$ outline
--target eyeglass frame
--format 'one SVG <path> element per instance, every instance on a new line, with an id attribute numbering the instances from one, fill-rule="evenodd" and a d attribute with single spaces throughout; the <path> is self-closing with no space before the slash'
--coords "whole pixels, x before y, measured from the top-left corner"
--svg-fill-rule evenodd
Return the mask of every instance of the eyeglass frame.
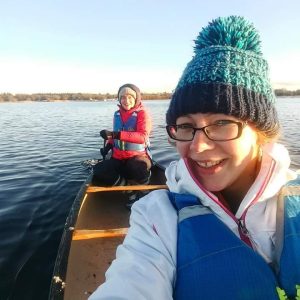
<path id="1" fill-rule="evenodd" d="M 187 140 L 177 139 L 171 136 L 170 129 L 173 128 L 171 127 L 176 128 L 183 125 L 168 125 L 165 127 L 168 134 L 171 139 L 178 141 L 189 142 L 193 140 L 197 131 L 202 131 L 208 139 L 213 141 L 220 142 L 229 141 L 237 139 L 241 136 L 242 132 L 242 131 L 247 124 L 248 124 L 247 121 L 243 122 L 242 121 L 226 120 L 219 120 L 221 121 L 225 121 L 228 123 L 226 124 L 232 123 L 236 124 L 238 127 L 238 132 L 236 137 L 230 139 L 226 139 L 218 140 L 210 138 L 205 130 L 208 127 L 218 125 L 216 124 L 210 124 L 200 128 L 195 127 L 191 127 L 192 130 L 193 128 L 192 139 Z"/>

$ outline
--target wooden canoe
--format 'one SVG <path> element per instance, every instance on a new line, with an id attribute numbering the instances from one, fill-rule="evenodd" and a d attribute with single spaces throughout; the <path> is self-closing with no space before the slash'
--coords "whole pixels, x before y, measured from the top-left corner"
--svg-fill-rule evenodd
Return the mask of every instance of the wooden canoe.
<path id="1" fill-rule="evenodd" d="M 128 200 L 128 191 L 134 190 L 147 192 L 156 189 L 166 188 L 165 181 L 164 168 L 155 162 L 151 170 L 151 179 L 149 185 L 102 187 L 92 185 L 92 175 L 90 175 L 80 190 L 73 204 L 66 222 L 55 265 L 49 295 L 49 299 L 67 299 L 78 300 L 87 299 L 92 292 L 104 281 L 104 276 L 107 269 L 115 257 L 116 248 L 123 240 L 128 230 L 130 212 L 125 205 Z"/>

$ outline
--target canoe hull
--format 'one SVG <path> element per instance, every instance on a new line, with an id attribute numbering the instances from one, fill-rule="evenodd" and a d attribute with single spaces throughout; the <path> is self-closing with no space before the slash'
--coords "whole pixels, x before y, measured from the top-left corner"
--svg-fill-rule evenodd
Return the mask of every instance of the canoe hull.
<path id="1" fill-rule="evenodd" d="M 113 188 L 107 191 L 101 191 L 101 187 L 96 187 L 92 186 L 92 175 L 90 175 L 80 190 L 73 204 L 66 222 L 56 261 L 49 295 L 49 299 L 69 299 L 76 300 L 87 299 L 90 294 L 105 280 L 104 276 L 106 271 L 114 259 L 117 246 L 123 242 L 129 225 L 129 221 L 130 211 L 125 207 L 128 200 L 128 186 Z M 151 179 L 147 188 L 154 189 L 161 188 L 165 188 L 165 181 L 164 168 L 157 164 L 152 167 Z M 133 186 L 132 188 L 139 190 L 145 189 L 145 186 Z"/>

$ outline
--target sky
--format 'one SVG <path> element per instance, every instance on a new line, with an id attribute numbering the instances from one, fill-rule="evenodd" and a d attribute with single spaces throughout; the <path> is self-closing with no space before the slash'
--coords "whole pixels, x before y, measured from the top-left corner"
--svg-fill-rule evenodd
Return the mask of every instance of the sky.
<path id="1" fill-rule="evenodd" d="M 271 81 L 274 88 L 285 88 L 291 90 L 300 89 L 300 0 L 294 0 L 243 0 L 197 0 L 38 0 L 0 0 L 0 93 L 116 93 L 119 86 L 128 82 L 136 84 L 144 93 L 159 92 L 170 92 L 174 89 L 183 70 L 192 57 L 194 42 L 199 33 L 211 20 L 220 16 L 239 15 L 243 16 L 253 23 L 260 33 L 263 53 L 269 63 Z"/>

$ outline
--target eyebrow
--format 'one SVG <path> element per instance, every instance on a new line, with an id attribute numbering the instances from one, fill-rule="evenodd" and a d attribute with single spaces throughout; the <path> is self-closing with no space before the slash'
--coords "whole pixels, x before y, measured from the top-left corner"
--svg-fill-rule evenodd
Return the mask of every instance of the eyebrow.
<path id="1" fill-rule="evenodd" d="M 238 121 L 233 117 L 235 116 L 227 115 L 224 114 L 222 117 L 219 117 L 215 120 L 227 120 Z M 190 118 L 192 119 L 192 115 L 195 115 L 193 114 L 188 114 L 186 115 L 181 116 L 178 118 L 185 118 L 183 117 Z M 217 114 L 215 113 L 205 113 L 206 116 L 204 117 L 212 117 L 210 116 Z M 203 120 L 207 121 L 211 121 L 212 120 L 207 120 L 206 118 Z"/>

